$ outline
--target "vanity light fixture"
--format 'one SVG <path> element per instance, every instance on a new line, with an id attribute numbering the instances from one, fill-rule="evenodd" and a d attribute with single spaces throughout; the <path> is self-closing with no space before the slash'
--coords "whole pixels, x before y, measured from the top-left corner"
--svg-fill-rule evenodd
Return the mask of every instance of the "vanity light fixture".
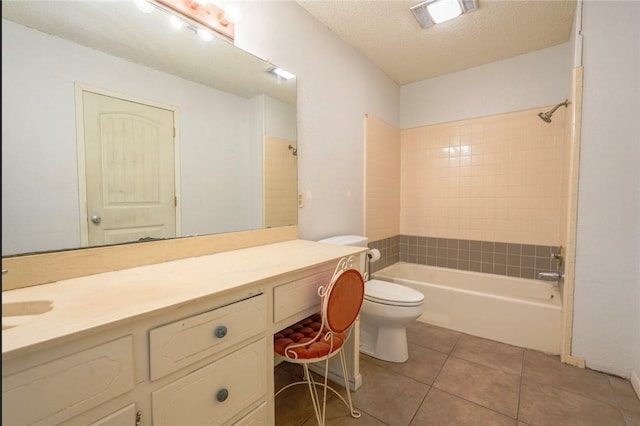
<path id="1" fill-rule="evenodd" d="M 274 67 L 269 71 L 274 74 L 278 77 L 286 80 L 290 80 L 296 77 L 295 76 L 294 74 L 283 69 L 278 67 Z"/>
<path id="2" fill-rule="evenodd" d="M 436 24 L 450 20 L 470 11 L 477 9 L 477 0 L 428 0 L 411 7 L 410 9 L 416 19 L 422 28 L 427 28 Z"/>
<path id="3" fill-rule="evenodd" d="M 234 15 L 226 12 L 221 8 L 215 5 L 209 0 L 148 0 L 153 5 L 165 11 L 177 16 L 178 19 L 184 20 L 195 26 L 198 34 L 203 40 L 208 41 L 214 37 L 211 31 L 221 35 L 233 42 L 234 36 Z M 135 0 L 136 4 L 147 0 Z"/>

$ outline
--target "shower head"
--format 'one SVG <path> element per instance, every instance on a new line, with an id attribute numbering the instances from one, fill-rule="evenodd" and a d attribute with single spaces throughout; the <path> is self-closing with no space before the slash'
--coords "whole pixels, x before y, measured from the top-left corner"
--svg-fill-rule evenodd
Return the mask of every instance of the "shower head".
<path id="1" fill-rule="evenodd" d="M 552 113 L 548 112 L 540 112 L 538 115 L 542 120 L 548 123 L 549 123 L 553 120 L 551 120 Z"/>
<path id="2" fill-rule="evenodd" d="M 552 121 L 551 118 L 553 114 L 559 107 L 563 106 L 568 107 L 569 102 L 570 101 L 566 100 L 565 101 L 557 105 L 549 111 L 545 112 L 541 112 L 537 114 L 541 119 L 547 123 L 549 123 Z"/>

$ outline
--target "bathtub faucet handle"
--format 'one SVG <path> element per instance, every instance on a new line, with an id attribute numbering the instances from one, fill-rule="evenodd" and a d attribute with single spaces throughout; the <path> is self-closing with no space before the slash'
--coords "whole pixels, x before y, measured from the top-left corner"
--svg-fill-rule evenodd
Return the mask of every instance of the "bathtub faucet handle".
<path id="1" fill-rule="evenodd" d="M 564 256 L 563 257 L 562 251 L 563 247 L 561 246 L 559 246 L 558 251 L 554 253 L 552 250 L 551 256 L 551 260 L 555 260 L 559 263 L 557 264 L 562 265 Z"/>

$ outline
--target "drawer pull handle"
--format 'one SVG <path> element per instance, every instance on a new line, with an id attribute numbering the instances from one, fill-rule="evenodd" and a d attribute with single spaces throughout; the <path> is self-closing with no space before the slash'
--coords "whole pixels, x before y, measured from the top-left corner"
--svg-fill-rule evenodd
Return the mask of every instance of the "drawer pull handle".
<path id="1" fill-rule="evenodd" d="M 215 329 L 215 336 L 218 338 L 222 338 L 226 336 L 227 332 L 227 327 L 223 325 L 219 326 Z"/>
<path id="2" fill-rule="evenodd" d="M 219 402 L 223 402 L 227 399 L 229 395 L 229 391 L 225 388 L 222 389 L 217 392 L 217 393 L 216 397 Z"/>

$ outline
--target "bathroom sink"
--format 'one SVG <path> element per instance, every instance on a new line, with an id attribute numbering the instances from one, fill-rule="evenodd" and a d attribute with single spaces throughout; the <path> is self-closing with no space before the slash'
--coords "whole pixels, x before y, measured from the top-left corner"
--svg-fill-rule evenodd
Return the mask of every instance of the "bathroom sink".
<path id="1" fill-rule="evenodd" d="M 49 301 L 25 301 L 23 302 L 8 302 L 2 304 L 2 329 L 3 331 L 23 324 L 35 317 L 50 311 L 53 309 L 53 302 Z"/>

